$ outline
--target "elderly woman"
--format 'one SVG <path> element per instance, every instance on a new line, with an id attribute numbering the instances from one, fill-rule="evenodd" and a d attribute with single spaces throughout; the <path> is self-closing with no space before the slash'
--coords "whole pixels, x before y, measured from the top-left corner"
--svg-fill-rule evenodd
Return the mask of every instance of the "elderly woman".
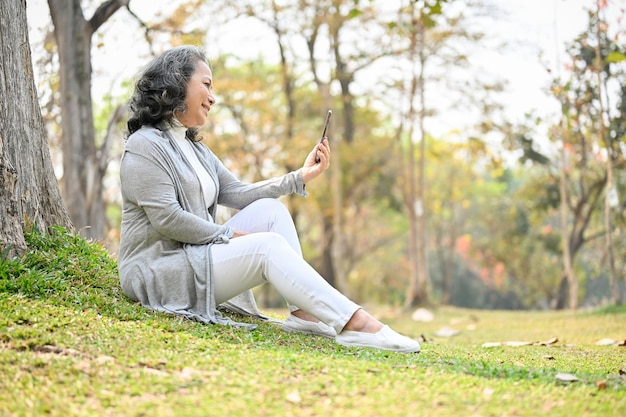
<path id="1" fill-rule="evenodd" d="M 170 49 L 150 62 L 138 79 L 130 104 L 131 114 L 127 124 L 129 132 L 122 159 L 120 176 L 123 205 L 119 262 L 121 286 L 128 297 L 149 308 L 180 315 L 203 322 L 255 327 L 233 321 L 219 312 L 217 307 L 264 318 L 255 305 L 251 289 L 264 283 L 270 283 L 288 303 L 291 315 L 281 324 L 284 330 L 328 337 L 345 346 L 374 348 L 400 352 L 419 352 L 420 346 L 416 341 L 396 333 L 327 283 L 303 258 L 295 227 L 288 211 L 276 198 L 291 193 L 307 196 L 305 186 L 329 168 L 330 148 L 326 138 L 309 152 L 301 169 L 272 179 L 250 184 L 239 181 L 205 145 L 199 142 L 198 129 L 204 124 L 215 101 L 213 93 L 213 76 L 204 53 L 196 47 L 184 46 Z M 217 204 L 240 210 L 224 224 L 216 223 Z"/>

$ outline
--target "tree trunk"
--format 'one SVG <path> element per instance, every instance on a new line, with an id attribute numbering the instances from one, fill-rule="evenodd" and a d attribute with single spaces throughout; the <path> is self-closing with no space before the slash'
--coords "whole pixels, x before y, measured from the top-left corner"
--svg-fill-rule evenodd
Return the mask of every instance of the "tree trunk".
<path id="1" fill-rule="evenodd" d="M 607 174 L 604 210 L 605 232 L 606 247 L 608 256 L 608 268 L 610 287 L 614 305 L 621 305 L 621 296 L 618 285 L 613 244 L 612 208 L 618 205 L 617 189 L 613 186 L 613 169 L 612 164 L 613 154 L 612 139 L 609 135 L 605 135 L 605 125 L 604 94 L 602 74 L 603 65 L 600 48 L 600 40 L 595 45 L 595 70 L 598 86 L 598 100 L 599 110 L 598 125 L 599 145 L 604 144 L 607 152 L 607 157 L 606 168 Z M 600 11 L 602 7 L 599 0 L 596 0 L 596 22 L 595 26 L 597 39 L 601 40 L 600 17 Z"/>
<path id="2" fill-rule="evenodd" d="M 416 303 L 424 305 L 429 303 L 428 296 L 428 286 L 429 280 L 427 262 L 428 264 L 427 251 L 427 237 L 426 224 L 427 224 L 425 171 L 426 133 L 424 122 L 426 117 L 425 90 L 425 70 L 426 60 L 424 52 L 425 36 L 425 29 L 424 24 L 419 24 L 418 27 L 419 40 L 418 44 L 419 50 L 419 61 L 420 67 L 418 79 L 419 89 L 420 109 L 419 114 L 420 150 L 418 172 L 419 199 L 422 209 L 418 216 L 418 228 L 419 232 L 418 243 L 418 291 L 416 294 Z"/>
<path id="3" fill-rule="evenodd" d="M 101 164 L 109 157 L 96 147 L 93 117 L 91 91 L 91 42 L 93 33 L 119 8 L 128 5 L 129 0 L 107 0 L 100 5 L 90 20 L 84 18 L 80 0 L 47 0 L 54 27 L 54 33 L 58 48 L 61 98 L 61 115 L 63 167 L 62 189 L 64 200 L 74 225 L 87 237 L 101 239 L 105 238 L 105 203 L 103 197 L 103 179 L 106 172 L 106 164 Z"/>
<path id="4" fill-rule="evenodd" d="M 25 0 L 0 0 L 0 72 L 0 248 L 11 256 L 24 250 L 25 244 L 23 233 L 24 227 L 35 227 L 45 232 L 48 226 L 60 225 L 71 229 L 72 226 L 60 195 L 45 137 L 45 132 L 34 81 L 29 40 L 28 35 Z"/>
<path id="5" fill-rule="evenodd" d="M 556 298 L 553 305 L 554 309 L 558 310 L 562 310 L 568 307 L 569 297 L 570 292 L 569 283 L 568 277 L 564 274 L 561 279 L 557 291 Z"/>
<path id="6" fill-rule="evenodd" d="M 408 122 L 410 126 L 409 130 L 408 167 L 407 175 L 409 180 L 409 191 L 408 206 L 410 230 L 409 237 L 409 257 L 411 264 L 411 276 L 406 295 L 405 304 L 406 309 L 428 304 L 425 229 L 425 212 L 424 173 L 425 133 L 423 124 L 425 115 L 424 110 L 424 70 L 425 60 L 423 52 L 424 42 L 424 32 L 423 23 L 413 16 L 410 38 L 410 60 L 414 65 L 416 61 L 415 53 L 419 53 L 419 61 L 420 67 L 418 75 L 413 70 L 409 100 Z M 415 177 L 415 158 L 413 140 L 413 136 L 415 120 L 415 109 L 414 102 L 419 90 L 421 107 L 419 118 L 419 128 L 421 137 L 419 166 L 418 167 L 418 179 L 419 191 L 416 193 Z M 412 8 L 414 14 L 416 9 Z"/>
<path id="7" fill-rule="evenodd" d="M 559 188 L 560 192 L 560 217 L 561 235 L 563 271 L 563 279 L 559 287 L 557 304 L 556 308 L 560 309 L 564 308 L 565 289 L 569 290 L 568 302 L 569 308 L 573 310 L 577 308 L 578 294 L 578 284 L 577 279 L 573 272 L 572 265 L 572 254 L 570 241 L 568 233 L 568 200 L 566 184 L 567 167 L 566 164 L 566 131 L 564 127 L 562 134 L 562 138 L 560 176 Z"/>

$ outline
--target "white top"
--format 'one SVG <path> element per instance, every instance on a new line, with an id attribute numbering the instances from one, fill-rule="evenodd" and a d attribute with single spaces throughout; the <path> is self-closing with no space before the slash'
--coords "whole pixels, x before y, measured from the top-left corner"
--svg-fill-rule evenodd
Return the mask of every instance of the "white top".
<path id="1" fill-rule="evenodd" d="M 181 124 L 178 120 L 173 119 L 172 128 L 172 133 L 177 143 L 182 150 L 185 157 L 191 165 L 199 179 L 203 195 L 208 208 L 214 204 L 216 197 L 216 187 L 214 182 L 207 171 L 201 163 L 193 149 L 193 146 L 189 139 L 186 138 L 186 132 L 187 128 Z"/>

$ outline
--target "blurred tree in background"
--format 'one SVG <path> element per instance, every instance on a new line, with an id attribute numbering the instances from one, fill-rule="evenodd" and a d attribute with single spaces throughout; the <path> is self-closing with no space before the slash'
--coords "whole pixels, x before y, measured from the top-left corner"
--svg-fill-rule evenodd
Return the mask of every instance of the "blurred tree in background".
<path id="1" fill-rule="evenodd" d="M 141 18 L 137 9 L 126 8 L 150 52 L 137 61 L 137 70 L 153 55 L 173 45 L 191 43 L 206 47 L 211 59 L 218 102 L 203 133 L 204 141 L 242 180 L 253 181 L 297 169 L 318 139 L 327 108 L 335 110 L 330 135 L 333 154 L 331 171 L 310 186 L 310 198 L 285 198 L 300 232 L 305 256 L 328 281 L 359 301 L 409 307 L 439 303 L 478 308 L 545 308 L 570 307 L 573 293 L 577 302 L 603 302 L 605 297 L 618 304 L 624 285 L 625 236 L 624 196 L 624 86 L 623 35 L 602 18 L 602 13 L 590 12 L 589 29 L 571 44 L 571 63 L 555 79 L 552 92 L 563 108 L 563 121 L 553 126 L 540 115 L 519 126 L 502 119 L 498 95 L 505 87 L 496 76 L 483 77 L 471 68 L 470 51 L 480 49 L 487 39 L 474 20 L 493 12 L 480 2 L 442 1 L 360 1 L 356 0 L 290 1 L 262 0 L 230 1 L 176 1 L 167 12 Z M 110 152 L 120 152 L 124 127 L 118 123 L 131 83 L 126 79 L 124 93 L 108 94 L 94 103 L 96 145 L 117 140 Z M 40 59 L 40 73 L 51 82 L 39 84 L 44 114 L 50 114 L 48 132 L 59 132 L 58 80 L 54 60 Z M 108 206 L 109 238 L 113 249 L 119 221 L 115 172 L 117 156 L 108 155 L 109 180 L 101 193 Z M 581 288 L 573 292 L 565 272 L 561 230 L 566 232 L 573 276 Z M 233 27 L 250 28 L 251 42 L 234 46 L 223 39 Z M 606 211 L 607 159 L 612 162 L 612 184 L 618 203 Z M 473 121 L 462 128 L 445 116 L 451 109 L 463 109 Z M 450 132 L 437 138 L 428 129 L 430 119 L 445 119 Z M 268 306 L 279 302 L 271 291 L 261 297 Z M 100 35 L 95 53 L 107 47 L 107 34 Z M 609 241 L 613 252 L 614 273 L 610 273 Z M 590 285 L 597 280 L 611 281 L 608 287 Z M 98 9 L 90 2 L 80 2 L 85 10 Z M 494 136 L 505 139 L 494 147 Z M 55 51 L 47 37 L 46 49 Z M 511 155 L 520 155 L 519 162 L 513 162 Z M 566 194 L 559 188 L 564 178 Z M 587 298 L 586 288 L 596 291 Z M 120 13 L 109 19 L 113 25 Z"/>
<path id="2" fill-rule="evenodd" d="M 544 237 L 533 241 L 547 243 L 545 255 L 559 260 L 561 271 L 557 285 L 552 274 L 545 292 L 550 306 L 557 308 L 576 308 L 581 300 L 579 285 L 584 283 L 589 270 L 602 266 L 600 275 L 611 280 L 611 297 L 614 304 L 621 304 L 620 287 L 624 284 L 624 256 L 613 256 L 613 246 L 618 254 L 624 254 L 624 201 L 619 202 L 619 195 L 624 195 L 624 157 L 626 114 L 623 109 L 626 98 L 623 82 L 626 75 L 624 33 L 612 28 L 603 16 L 600 8 L 589 12 L 589 29 L 578 36 L 569 46 L 570 59 L 564 72 L 556 75 L 552 88 L 553 95 L 561 103 L 562 119 L 559 124 L 551 127 L 548 138 L 551 142 L 552 153 L 542 152 L 538 142 L 544 139 L 536 135 L 529 129 L 519 131 L 511 137 L 514 146 L 523 149 L 522 162 L 533 167 L 534 180 L 524 185 L 523 201 L 531 202 L 530 207 L 539 223 L 527 233 L 531 236 L 539 228 L 544 230 Z M 594 256 L 584 256 L 583 249 L 586 245 Z M 618 263 L 619 275 L 618 279 L 614 262 Z M 614 177 L 609 183 L 609 169 Z M 585 261 L 578 261 L 581 254 Z M 613 200 L 606 201 L 612 195 Z"/>

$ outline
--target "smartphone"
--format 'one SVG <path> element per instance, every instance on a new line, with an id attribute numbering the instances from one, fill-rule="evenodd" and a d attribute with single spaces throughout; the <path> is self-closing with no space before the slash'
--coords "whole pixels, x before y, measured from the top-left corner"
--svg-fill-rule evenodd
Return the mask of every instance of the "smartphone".
<path id="1" fill-rule="evenodd" d="M 326 135 L 332 116 L 332 110 L 328 110 L 325 121 L 322 134 L 320 140 L 321 144 L 323 140 Z M 319 163 L 320 161 L 319 157 L 316 156 L 316 162 Z"/>

